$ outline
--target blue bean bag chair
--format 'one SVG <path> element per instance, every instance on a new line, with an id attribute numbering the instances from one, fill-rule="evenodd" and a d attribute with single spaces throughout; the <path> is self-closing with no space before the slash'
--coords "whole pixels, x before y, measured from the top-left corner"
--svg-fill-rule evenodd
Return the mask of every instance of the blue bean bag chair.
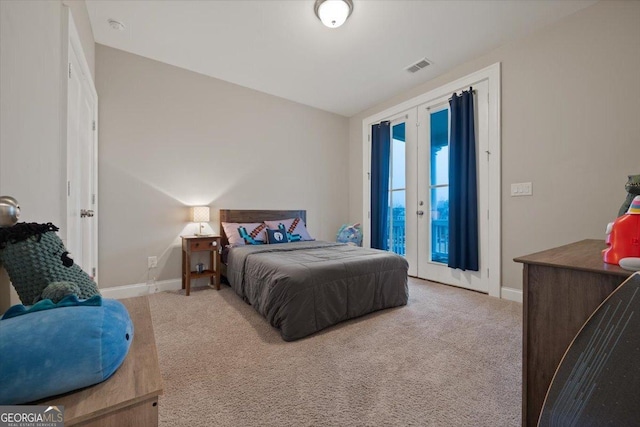
<path id="1" fill-rule="evenodd" d="M 57 303 L 47 299 L 28 307 L 17 305 L 10 308 L 0 320 L 0 405 L 27 403 L 92 385 L 108 379 L 124 361 L 133 338 L 133 326 L 127 310 L 119 301 L 103 298 L 97 295 L 86 300 L 81 300 L 70 294 Z"/>

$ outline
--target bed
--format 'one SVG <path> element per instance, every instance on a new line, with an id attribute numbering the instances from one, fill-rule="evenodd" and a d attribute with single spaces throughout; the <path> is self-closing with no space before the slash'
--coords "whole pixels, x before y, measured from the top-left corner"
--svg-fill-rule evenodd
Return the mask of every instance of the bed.
<path id="1" fill-rule="evenodd" d="M 408 300 L 408 289 L 407 278 L 408 264 L 405 258 L 388 252 L 323 241 L 300 241 L 296 242 L 266 245 L 247 245 L 226 249 L 222 271 L 234 291 L 269 321 L 272 326 L 279 329 L 282 337 L 286 342 L 300 339 L 337 323 L 382 309 L 406 305 Z M 221 223 L 246 223 L 278 220 L 299 217 L 306 223 L 306 210 L 220 210 L 220 229 L 223 247 L 227 247 L 229 241 Z"/>

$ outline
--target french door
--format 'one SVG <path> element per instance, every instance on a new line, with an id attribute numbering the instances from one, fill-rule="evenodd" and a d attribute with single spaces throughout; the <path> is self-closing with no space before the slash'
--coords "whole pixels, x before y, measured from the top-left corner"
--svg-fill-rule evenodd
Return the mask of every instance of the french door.
<path id="1" fill-rule="evenodd" d="M 474 93 L 478 182 L 479 271 L 464 271 L 448 267 L 449 203 L 449 146 L 450 120 L 449 101 L 450 93 L 405 111 L 389 118 L 391 135 L 390 168 L 388 199 L 389 212 L 388 223 L 388 249 L 406 257 L 409 263 L 409 275 L 482 292 L 489 292 L 489 169 L 488 82 L 485 80 L 473 85 Z"/>
<path id="2" fill-rule="evenodd" d="M 409 275 L 487 293 L 500 298 L 501 290 L 501 213 L 500 176 L 501 172 L 500 137 L 501 121 L 500 108 L 500 64 L 497 63 L 368 117 L 363 120 L 363 169 L 365 173 L 363 184 L 363 218 L 370 218 L 371 185 L 370 181 L 371 161 L 371 126 L 382 121 L 390 121 L 392 144 L 394 139 L 393 127 L 404 122 L 405 176 L 405 186 L 389 187 L 389 210 L 393 212 L 392 193 L 404 188 L 405 200 L 405 257 L 409 264 Z M 465 271 L 448 268 L 448 159 L 450 122 L 449 99 L 454 94 L 471 87 L 474 91 L 478 198 L 479 272 Z M 371 222 L 364 220 L 363 225 L 363 243 L 365 247 L 370 245 Z M 390 231 L 390 236 L 399 236 Z"/>
<path id="3" fill-rule="evenodd" d="M 416 194 L 414 184 L 417 164 L 416 159 L 417 147 L 416 130 L 416 116 L 417 112 L 414 108 L 390 118 L 391 145 L 390 154 L 390 168 L 388 206 L 388 246 L 389 250 L 407 258 L 409 262 L 409 275 L 417 276 L 417 241 L 415 237 L 417 232 L 417 222 L 415 214 Z"/>
<path id="4" fill-rule="evenodd" d="M 489 226 L 488 209 L 489 205 L 488 174 L 488 82 L 484 81 L 473 86 L 474 92 L 478 186 L 479 271 L 464 271 L 448 267 L 449 203 L 449 150 L 450 116 L 448 96 L 418 106 L 417 157 L 418 161 L 415 188 L 417 192 L 417 277 L 488 293 L 489 288 L 488 273 L 488 232 Z"/>

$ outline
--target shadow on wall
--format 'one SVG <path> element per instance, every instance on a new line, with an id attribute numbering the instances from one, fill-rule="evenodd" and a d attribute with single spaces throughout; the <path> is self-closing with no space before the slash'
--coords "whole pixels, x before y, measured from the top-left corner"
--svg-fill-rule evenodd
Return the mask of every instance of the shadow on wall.
<path id="1" fill-rule="evenodd" d="M 197 229 L 197 224 L 190 223 L 190 206 L 211 206 L 211 221 L 205 225 L 205 232 L 219 234 L 219 209 L 306 209 L 308 213 L 309 231 L 314 237 L 325 240 L 335 238 L 334 230 L 324 233 L 323 228 L 329 228 L 323 222 L 326 209 L 324 205 L 331 197 L 329 186 L 307 186 L 299 179 L 292 179 L 290 174 L 269 174 L 266 180 L 264 168 L 234 168 L 234 173 L 223 173 L 216 168 L 199 171 L 189 167 L 177 165 L 175 170 L 167 171 L 162 175 L 152 168 L 145 171 L 141 169 L 127 170 L 121 165 L 101 159 L 99 170 L 100 201 L 99 210 L 99 263 L 101 288 L 146 283 L 153 277 L 157 280 L 179 279 L 181 275 L 181 235 L 192 235 Z M 149 256 L 158 256 L 158 267 L 151 271 L 147 268 Z"/>
<path id="2" fill-rule="evenodd" d="M 99 254 L 100 288 L 146 283 L 151 273 L 159 280 L 179 278 L 181 273 L 180 248 L 180 235 L 187 232 L 187 217 L 188 211 L 183 202 L 158 188 L 145 182 L 116 166 L 104 162 L 100 164 L 99 184 L 100 188 L 99 209 Z M 147 260 L 149 256 L 158 256 L 158 267 L 151 272 L 147 268 Z"/>
<path id="3" fill-rule="evenodd" d="M 200 190 L 194 190 L 187 176 L 171 190 L 164 189 L 113 164 L 102 162 L 100 166 L 99 249 L 100 288 L 147 283 L 152 278 L 159 280 L 179 279 L 181 275 L 181 235 L 193 235 L 198 225 L 190 222 L 189 207 L 196 205 L 212 205 L 211 222 L 205 225 L 205 232 L 217 234 L 219 230 L 219 208 L 283 209 L 289 206 L 277 194 L 273 197 L 255 197 L 261 194 L 274 194 L 273 188 L 269 188 L 259 179 L 260 171 L 251 171 L 217 182 L 208 189 L 199 184 Z M 158 256 L 158 267 L 149 271 L 147 260 L 149 256 Z M 180 186 L 185 186 L 185 196 L 178 196 L 174 194 Z M 192 196 L 197 192 L 199 197 Z"/>

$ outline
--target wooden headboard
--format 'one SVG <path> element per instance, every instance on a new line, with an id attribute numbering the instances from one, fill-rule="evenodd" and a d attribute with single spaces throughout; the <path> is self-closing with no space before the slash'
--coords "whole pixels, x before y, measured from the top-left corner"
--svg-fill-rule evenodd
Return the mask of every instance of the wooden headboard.
<path id="1" fill-rule="evenodd" d="M 228 243 L 228 239 L 222 226 L 222 222 L 233 223 L 252 223 L 300 217 L 306 223 L 306 210 L 236 210 L 220 209 L 220 230 L 221 242 L 224 248 Z"/>

